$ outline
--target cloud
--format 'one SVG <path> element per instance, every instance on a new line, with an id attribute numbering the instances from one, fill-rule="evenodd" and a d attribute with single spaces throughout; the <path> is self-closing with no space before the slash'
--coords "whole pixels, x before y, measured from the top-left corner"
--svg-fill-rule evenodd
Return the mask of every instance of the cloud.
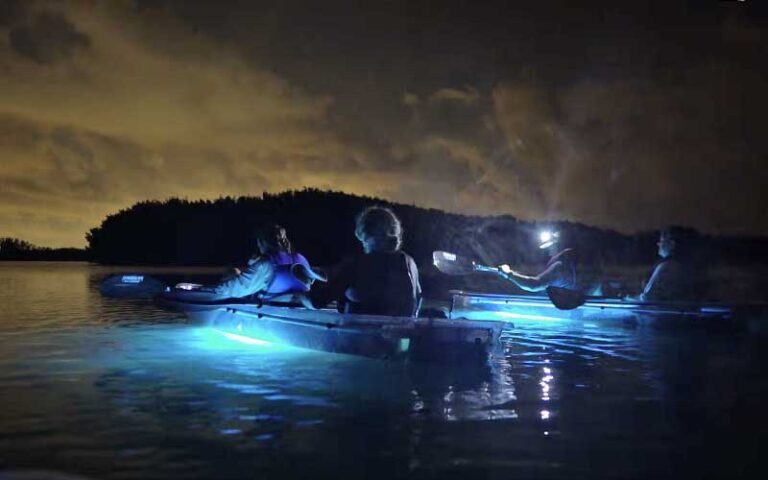
<path id="1" fill-rule="evenodd" d="M 77 50 L 86 48 L 91 44 L 88 36 L 76 30 L 73 25 L 60 14 L 48 13 L 40 13 L 28 22 L 13 26 L 10 30 L 8 36 L 10 46 L 18 53 L 38 63 L 48 63 L 67 58 L 74 54 Z"/>
<path id="2" fill-rule="evenodd" d="M 585 81 L 557 90 L 510 84 L 500 85 L 494 92 L 497 115 L 513 154 L 530 180 L 537 185 L 550 215 L 618 228 L 626 231 L 655 228 L 671 223 L 692 225 L 706 231 L 744 233 L 759 224 L 762 232 L 768 233 L 768 217 L 758 211 L 763 187 L 768 184 L 768 175 L 763 166 L 768 150 L 768 143 L 758 131 L 765 104 L 759 101 L 768 84 L 759 74 L 741 69 L 738 65 L 716 62 L 689 67 L 678 79 L 667 81 L 620 80 L 612 81 Z"/>
<path id="3" fill-rule="evenodd" d="M 767 141 L 762 129 L 767 87 L 763 64 L 765 31 L 738 16 L 706 24 L 679 37 L 635 23 L 639 17 L 617 13 L 622 28 L 593 24 L 598 17 L 584 11 L 583 22 L 564 22 L 554 35 L 542 35 L 534 19 L 543 14 L 552 27 L 561 19 L 532 6 L 510 20 L 491 7 L 458 13 L 407 10 L 432 25 L 457 27 L 412 30 L 413 21 L 395 4 L 363 27 L 340 5 L 330 27 L 301 2 L 253 13 L 233 3 L 161 2 L 48 2 L 0 2 L 0 236 L 11 234 L 45 245 L 83 245 L 85 231 L 111 212 L 146 198 L 240 196 L 310 186 L 360 193 L 465 213 L 509 213 L 526 219 L 561 218 L 632 231 L 678 222 L 715 232 L 768 234 L 768 219 L 762 209 Z M 677 48 L 678 42 L 694 45 L 705 36 L 709 52 Z M 665 19 L 673 26 L 677 12 Z"/>
<path id="4" fill-rule="evenodd" d="M 473 105 L 479 102 L 480 96 L 479 92 L 475 88 L 468 86 L 463 89 L 447 88 L 440 89 L 432 94 L 429 98 L 430 101 L 435 103 L 444 102 L 454 102 L 466 105 Z"/>
<path id="5" fill-rule="evenodd" d="M 93 227 L 106 213 L 145 198 L 165 198 L 174 194 L 193 198 L 235 194 L 257 194 L 268 188 L 300 187 L 306 178 L 321 177 L 318 172 L 334 169 L 334 162 L 347 151 L 322 124 L 332 99 L 326 96 L 310 96 L 266 70 L 259 70 L 226 51 L 217 51 L 214 44 L 196 39 L 193 33 L 162 14 L 132 10 L 129 3 L 41 3 L 25 4 L 25 9 L 4 16 L 4 33 L 0 38 L 0 154 L 4 160 L 0 173 L 5 203 L 0 212 L 5 228 L 22 231 L 9 212 L 32 211 L 42 203 L 56 202 L 51 210 L 61 215 L 83 215 Z M 31 225 L 25 239 L 55 245 L 83 244 L 84 230 L 64 232 L 43 222 Z M 306 167 L 285 174 L 287 166 L 299 163 Z M 275 184 L 267 178 L 273 177 L 293 180 Z"/>

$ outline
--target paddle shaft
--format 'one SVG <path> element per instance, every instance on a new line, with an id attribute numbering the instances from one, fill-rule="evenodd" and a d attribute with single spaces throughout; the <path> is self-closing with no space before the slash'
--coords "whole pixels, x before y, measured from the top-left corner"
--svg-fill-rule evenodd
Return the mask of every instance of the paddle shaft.
<path id="1" fill-rule="evenodd" d="M 433 264 L 442 272 L 449 275 L 464 275 L 478 272 L 491 273 L 495 273 L 503 277 L 508 278 L 507 274 L 498 268 L 479 264 L 474 261 L 450 252 L 436 251 L 433 254 Z M 583 305 L 586 299 L 585 295 L 580 291 L 550 286 L 546 290 L 547 295 L 552 302 L 558 309 L 565 310 L 570 310 Z"/>
<path id="2" fill-rule="evenodd" d="M 496 267 L 487 266 L 485 265 L 476 264 L 474 265 L 475 271 L 482 272 L 499 273 L 499 269 Z"/>

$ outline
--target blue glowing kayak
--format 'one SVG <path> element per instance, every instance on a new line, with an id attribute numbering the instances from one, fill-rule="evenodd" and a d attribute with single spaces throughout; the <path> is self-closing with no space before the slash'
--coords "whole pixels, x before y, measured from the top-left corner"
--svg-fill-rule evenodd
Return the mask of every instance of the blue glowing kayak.
<path id="1" fill-rule="evenodd" d="M 206 293 L 173 289 L 159 295 L 155 300 L 164 308 L 183 313 L 191 322 L 256 340 L 327 352 L 350 354 L 378 358 L 407 358 L 418 361 L 433 361 L 462 363 L 484 361 L 497 350 L 504 322 L 380 316 L 374 315 L 343 314 L 327 309 L 308 309 L 298 303 L 269 303 L 237 300 L 215 301 L 206 299 Z"/>
<path id="2" fill-rule="evenodd" d="M 658 327 L 683 327 L 702 326 L 729 329 L 754 329 L 760 326 L 754 323 L 768 312 L 765 304 L 737 305 L 686 303 L 682 302 L 658 302 L 654 303 L 630 302 L 615 298 L 588 297 L 584 304 L 571 310 L 561 310 L 555 307 L 549 297 L 532 295 L 513 295 L 478 293 L 459 291 L 451 291 L 452 296 L 449 317 L 455 319 L 461 318 L 475 320 L 505 321 L 515 324 L 524 324 L 562 321 L 579 322 L 587 325 L 608 324 L 629 326 L 650 325 Z"/>

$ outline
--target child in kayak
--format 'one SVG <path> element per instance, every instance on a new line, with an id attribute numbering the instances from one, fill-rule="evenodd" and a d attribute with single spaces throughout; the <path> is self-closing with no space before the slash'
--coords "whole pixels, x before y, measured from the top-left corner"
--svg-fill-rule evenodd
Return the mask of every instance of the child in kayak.
<path id="1" fill-rule="evenodd" d="M 308 292 L 313 281 L 317 280 L 326 281 L 323 276 L 313 271 L 306 258 L 299 253 L 295 252 L 287 236 L 286 230 L 281 225 L 269 225 L 255 231 L 255 237 L 258 254 L 249 260 L 247 265 L 243 270 L 235 269 L 233 274 L 226 277 L 218 284 L 213 287 L 213 291 L 219 298 L 240 298 L 252 295 L 259 294 L 268 299 L 275 296 L 288 293 L 301 293 Z"/>
<path id="2" fill-rule="evenodd" d="M 362 245 L 363 253 L 346 258 L 331 272 L 330 288 L 325 293 L 327 297 L 339 300 L 339 311 L 352 313 L 399 316 L 418 316 L 422 295 L 417 266 L 412 257 L 401 250 L 402 236 L 402 227 L 400 221 L 391 209 L 379 206 L 372 206 L 363 210 L 356 218 L 355 235 Z"/>

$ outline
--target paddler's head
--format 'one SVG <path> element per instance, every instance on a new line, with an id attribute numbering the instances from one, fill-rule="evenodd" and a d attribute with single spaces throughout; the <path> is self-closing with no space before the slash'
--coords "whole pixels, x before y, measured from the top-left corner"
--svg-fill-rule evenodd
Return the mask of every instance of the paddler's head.
<path id="1" fill-rule="evenodd" d="M 254 230 L 254 239 L 257 247 L 261 255 L 271 255 L 281 251 L 289 253 L 293 253 L 293 248 L 287 236 L 286 229 L 280 225 L 276 224 L 265 224 Z"/>
<path id="2" fill-rule="evenodd" d="M 666 258 L 673 256 L 683 259 L 690 257 L 694 252 L 698 245 L 700 238 L 700 234 L 694 229 L 689 227 L 675 226 L 669 226 L 662 230 L 657 244 L 659 257 Z"/>
<path id="3" fill-rule="evenodd" d="M 677 257 L 681 257 L 688 256 L 694 248 L 699 235 L 695 229 L 687 227 L 677 226 L 668 226 L 661 231 L 659 239 L 657 243 L 659 256 L 663 258 L 667 258 L 673 255 Z"/>
<path id="4" fill-rule="evenodd" d="M 399 219 L 390 208 L 379 206 L 373 206 L 367 208 L 360 212 L 356 218 L 355 234 L 358 239 L 362 243 L 364 251 L 368 253 L 379 251 L 394 251 L 399 250 L 402 242 L 402 226 Z"/>
<path id="5" fill-rule="evenodd" d="M 658 249 L 658 255 L 663 258 L 667 258 L 672 255 L 673 251 L 675 250 L 676 242 L 673 235 L 668 228 L 661 232 L 660 237 L 657 243 Z"/>
<path id="6" fill-rule="evenodd" d="M 544 228 L 538 232 L 538 248 L 547 250 L 550 255 L 557 253 L 562 239 L 560 232 L 552 228 Z"/>

